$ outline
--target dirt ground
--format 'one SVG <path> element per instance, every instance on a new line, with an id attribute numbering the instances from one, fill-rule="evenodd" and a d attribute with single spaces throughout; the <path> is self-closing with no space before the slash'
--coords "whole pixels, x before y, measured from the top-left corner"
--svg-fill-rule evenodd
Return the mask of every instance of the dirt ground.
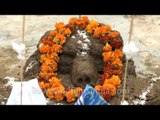
<path id="1" fill-rule="evenodd" d="M 17 56 L 17 53 L 13 51 L 14 50 L 10 48 L 6 48 L 2 47 L 1 49 L 0 47 L 0 104 L 2 104 L 2 105 L 6 103 L 9 96 L 11 92 L 12 86 L 6 86 L 6 85 L 9 81 L 8 79 L 4 79 L 4 78 L 9 77 L 13 77 L 17 79 L 17 80 L 20 79 L 20 63 L 16 56 Z"/>

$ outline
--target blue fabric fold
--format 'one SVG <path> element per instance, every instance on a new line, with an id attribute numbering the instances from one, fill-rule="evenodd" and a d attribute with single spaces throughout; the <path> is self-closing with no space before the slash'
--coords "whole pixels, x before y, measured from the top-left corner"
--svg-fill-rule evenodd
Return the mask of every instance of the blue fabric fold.
<path id="1" fill-rule="evenodd" d="M 110 104 L 106 102 L 103 97 L 94 90 L 93 87 L 92 87 L 88 85 L 87 84 L 82 94 L 75 104 L 76 105 L 108 105 Z"/>

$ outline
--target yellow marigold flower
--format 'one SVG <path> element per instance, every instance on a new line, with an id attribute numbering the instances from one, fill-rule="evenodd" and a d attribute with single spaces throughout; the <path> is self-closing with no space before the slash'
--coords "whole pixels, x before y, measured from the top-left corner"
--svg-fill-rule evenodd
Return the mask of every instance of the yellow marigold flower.
<path id="1" fill-rule="evenodd" d="M 108 51 L 110 52 L 104 52 L 102 53 L 103 59 L 104 62 L 111 61 L 112 61 L 116 58 L 115 57 L 112 51 Z"/>
<path id="2" fill-rule="evenodd" d="M 112 30 L 110 26 L 104 25 L 106 26 L 103 26 L 95 28 L 94 34 L 92 35 L 96 38 L 100 38 L 98 37 L 103 36 L 105 35 L 107 31 L 111 31 Z"/>
<path id="3" fill-rule="evenodd" d="M 62 46 L 57 44 L 54 44 L 51 49 L 52 52 L 61 53 L 62 51 Z"/>
<path id="4" fill-rule="evenodd" d="M 87 25 L 86 29 L 88 33 L 92 33 L 99 25 L 99 23 L 97 21 L 93 20 L 92 19 L 88 25 Z"/>
<path id="5" fill-rule="evenodd" d="M 55 36 L 58 32 L 55 30 L 51 30 L 49 34 L 50 35 Z"/>
<path id="6" fill-rule="evenodd" d="M 66 25 L 62 22 L 58 22 L 60 23 L 57 23 L 56 22 L 55 27 L 58 31 L 59 29 L 64 27 Z"/>
<path id="7" fill-rule="evenodd" d="M 116 59 L 112 61 L 111 65 L 118 65 L 120 67 L 124 66 L 123 65 L 120 59 L 118 58 L 114 58 Z"/>
<path id="8" fill-rule="evenodd" d="M 117 32 L 109 32 L 111 33 L 107 36 L 111 38 L 115 38 L 119 36 L 120 34 Z"/>
<path id="9" fill-rule="evenodd" d="M 124 54 L 122 51 L 123 50 L 117 49 L 114 51 L 115 56 L 119 58 L 122 58 Z"/>
<path id="10" fill-rule="evenodd" d="M 103 84 L 104 93 L 105 91 L 107 95 L 108 94 L 112 94 L 110 95 L 113 96 L 116 94 L 116 87 L 114 85 L 110 84 Z"/>
<path id="11" fill-rule="evenodd" d="M 119 77 L 114 75 L 109 79 L 106 79 L 104 83 L 105 84 L 111 84 L 115 86 L 117 88 L 119 88 L 121 84 L 121 81 Z"/>
<path id="12" fill-rule="evenodd" d="M 105 52 L 112 51 L 112 47 L 109 45 L 107 45 L 103 47 L 103 51 Z"/>
<path id="13" fill-rule="evenodd" d="M 42 45 L 39 49 L 41 53 L 50 53 L 51 51 L 51 47 L 48 45 L 46 45 L 42 44 Z"/>

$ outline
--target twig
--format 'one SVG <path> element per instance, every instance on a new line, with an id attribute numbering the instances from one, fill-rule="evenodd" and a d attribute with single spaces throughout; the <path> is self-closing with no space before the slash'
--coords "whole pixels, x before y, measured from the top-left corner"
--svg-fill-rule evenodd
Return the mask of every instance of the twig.
<path id="1" fill-rule="evenodd" d="M 126 95 L 126 80 L 128 68 L 128 59 L 126 56 L 126 62 L 125 71 L 124 78 L 123 91 L 122 99 L 122 103 L 124 103 L 125 93 Z M 128 45 L 130 43 L 131 39 L 131 37 L 133 29 L 133 22 L 134 16 L 131 15 L 130 29 L 129 34 Z"/>
<path id="2" fill-rule="evenodd" d="M 23 60 L 21 60 L 21 95 L 20 102 L 22 106 L 22 96 L 23 90 L 22 92 L 23 88 L 22 90 L 23 84 L 22 85 L 23 77 Z M 22 43 L 24 43 L 25 31 L 25 15 L 23 15 L 22 29 Z"/>

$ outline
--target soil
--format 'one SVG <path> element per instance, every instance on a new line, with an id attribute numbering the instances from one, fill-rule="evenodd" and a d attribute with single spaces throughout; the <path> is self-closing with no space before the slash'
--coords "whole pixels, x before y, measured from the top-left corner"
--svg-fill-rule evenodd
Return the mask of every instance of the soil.
<path id="1" fill-rule="evenodd" d="M 13 77 L 13 76 L 17 79 L 21 78 L 20 77 L 20 63 L 16 56 L 17 56 L 17 53 L 15 52 L 10 48 L 8 48 L 2 47 L 0 51 L 0 62 L 1 60 L 0 65 L 0 104 L 2 105 L 6 104 L 8 98 L 11 92 L 12 88 L 11 86 L 6 86 L 6 85 L 8 82 L 8 80 L 3 78 L 8 77 Z"/>
<path id="2" fill-rule="evenodd" d="M 157 81 L 156 84 L 154 84 L 152 89 L 151 90 L 149 94 L 147 94 L 147 95 L 146 98 L 147 96 L 146 105 L 160 105 L 160 81 Z"/>

